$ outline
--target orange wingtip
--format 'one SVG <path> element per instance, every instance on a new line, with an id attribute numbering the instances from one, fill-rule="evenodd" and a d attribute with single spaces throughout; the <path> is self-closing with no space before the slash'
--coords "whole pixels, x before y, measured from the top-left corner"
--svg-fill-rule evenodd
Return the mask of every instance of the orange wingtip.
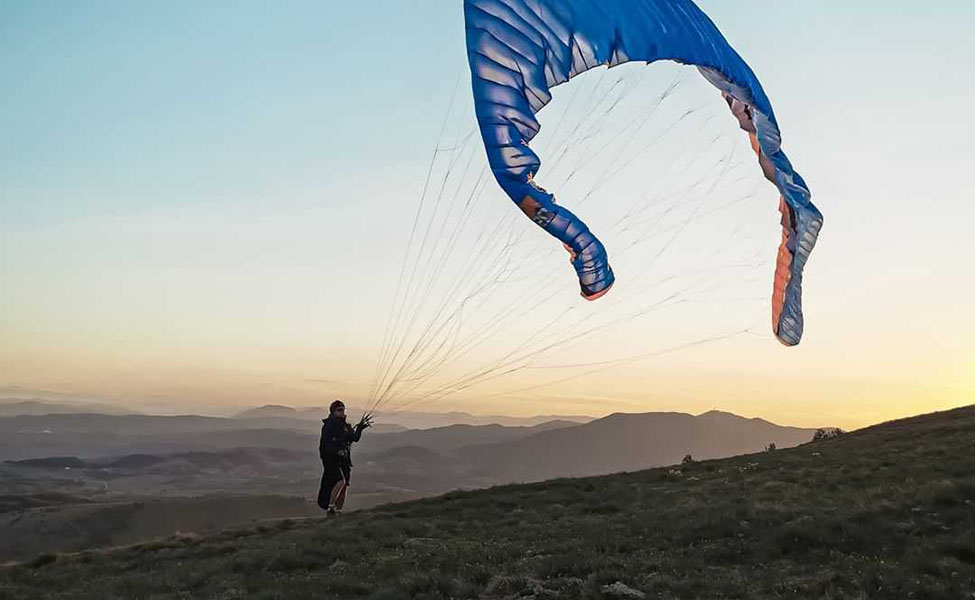
<path id="1" fill-rule="evenodd" d="M 775 272 L 773 282 L 772 305 L 772 323 L 774 332 L 778 338 L 780 320 L 784 307 L 787 287 L 791 279 L 793 256 L 789 250 L 787 244 L 790 231 L 788 224 L 788 208 L 783 198 L 780 198 L 780 211 L 783 217 L 782 221 L 783 227 L 781 241 L 778 249 Z"/>

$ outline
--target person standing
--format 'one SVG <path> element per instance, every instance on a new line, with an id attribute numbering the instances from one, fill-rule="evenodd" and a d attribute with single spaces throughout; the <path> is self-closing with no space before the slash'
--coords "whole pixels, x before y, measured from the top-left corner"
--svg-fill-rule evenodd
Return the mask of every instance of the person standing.
<path id="1" fill-rule="evenodd" d="M 318 505 L 329 515 L 340 513 L 344 505 L 351 477 L 351 445 L 361 439 L 362 432 L 372 424 L 370 416 L 366 414 L 354 428 L 346 422 L 345 404 L 340 400 L 335 400 L 330 404 L 328 417 L 323 420 L 319 450 L 324 469 L 317 501 Z"/>

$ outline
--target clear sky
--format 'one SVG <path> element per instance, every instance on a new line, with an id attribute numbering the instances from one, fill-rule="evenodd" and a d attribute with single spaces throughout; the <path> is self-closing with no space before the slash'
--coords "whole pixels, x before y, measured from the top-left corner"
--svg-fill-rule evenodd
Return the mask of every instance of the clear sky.
<path id="1" fill-rule="evenodd" d="M 188 411 L 229 404 L 319 404 L 332 396 L 360 396 L 375 365 L 412 210 L 452 92 L 465 74 L 461 1 L 382 0 L 370 2 L 156 2 L 0 0 L 0 387 L 20 393 L 41 390 L 116 399 L 161 410 Z M 427 408 L 510 414 L 722 409 L 790 424 L 851 426 L 975 402 L 975 284 L 972 193 L 966 177 L 975 165 L 975 86 L 971 78 L 975 5 L 965 0 L 743 1 L 698 0 L 757 73 L 773 101 L 790 157 L 808 182 L 827 222 L 805 277 L 806 336 L 799 348 L 781 348 L 763 323 L 760 333 L 623 366 L 562 385 L 511 395 L 470 391 Z M 641 352 L 647 331 L 619 332 L 603 342 Z M 768 205 L 769 257 L 777 235 L 774 188 L 762 187 L 758 196 Z"/>

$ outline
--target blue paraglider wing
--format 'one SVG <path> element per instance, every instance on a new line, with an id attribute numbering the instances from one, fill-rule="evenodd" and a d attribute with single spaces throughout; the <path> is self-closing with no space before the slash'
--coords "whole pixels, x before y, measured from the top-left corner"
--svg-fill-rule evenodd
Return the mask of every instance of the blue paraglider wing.
<path id="1" fill-rule="evenodd" d="M 797 344 L 802 336 L 801 275 L 824 220 L 811 201 L 808 188 L 782 150 L 780 131 L 769 100 L 755 75 L 708 18 L 691 0 L 465 0 L 466 37 L 477 119 L 493 173 L 503 190 L 533 221 L 563 242 L 572 254 L 584 298 L 595 299 L 606 293 L 615 280 L 604 246 L 585 224 L 533 181 L 541 161 L 528 145 L 541 128 L 535 116 L 551 99 L 550 89 L 596 66 L 612 66 L 631 61 L 669 60 L 697 67 L 706 79 L 720 90 L 751 141 L 764 174 L 780 190 L 783 231 L 774 281 L 772 311 L 774 332 L 785 345 Z"/>

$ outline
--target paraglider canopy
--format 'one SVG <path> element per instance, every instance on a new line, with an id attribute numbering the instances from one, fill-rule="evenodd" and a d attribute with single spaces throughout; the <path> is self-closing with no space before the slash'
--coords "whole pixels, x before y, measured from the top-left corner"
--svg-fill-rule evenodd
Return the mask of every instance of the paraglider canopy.
<path id="1" fill-rule="evenodd" d="M 593 300 L 605 294 L 616 280 L 605 247 L 578 216 L 555 202 L 555 197 L 534 181 L 542 161 L 528 145 L 541 128 L 535 116 L 551 99 L 550 89 L 594 67 L 619 65 L 626 62 L 670 60 L 697 67 L 703 76 L 720 90 L 742 129 L 748 133 L 764 175 L 780 192 L 783 234 L 778 253 L 772 296 L 773 331 L 784 345 L 799 344 L 803 330 L 801 287 L 803 269 L 822 226 L 823 217 L 812 203 L 810 191 L 781 149 L 781 135 L 772 107 L 755 74 L 724 38 L 710 19 L 690 0 L 464 0 L 467 46 L 477 120 L 492 172 L 503 190 L 533 221 L 562 242 L 571 253 L 583 296 Z"/>
<path id="2" fill-rule="evenodd" d="M 432 402 L 478 387 L 478 400 L 528 392 L 641 361 L 754 332 L 752 315 L 743 328 L 738 308 L 765 294 L 749 289 L 771 242 L 758 226 L 770 208 L 750 208 L 765 177 L 779 190 L 783 234 L 776 265 L 772 306 L 773 330 L 783 344 L 797 344 L 802 334 L 801 276 L 822 222 L 806 186 L 782 152 L 780 132 L 769 101 L 752 71 L 725 41 L 712 22 L 690 0 L 465 0 L 468 67 L 473 88 L 472 105 L 454 115 L 456 96 L 452 96 L 421 188 L 366 407 L 372 413 Z M 583 298 L 600 302 L 588 306 L 565 292 L 561 248 L 537 235 L 536 225 L 558 239 L 568 251 Z M 502 190 L 519 210 L 481 199 Z M 641 321 L 656 315 L 665 321 L 640 333 Z M 536 116 L 554 100 L 547 117 L 544 132 Z M 612 329 L 628 331 L 617 339 L 598 338 Z M 664 60 L 674 64 L 643 68 L 638 63 Z M 598 66 L 610 66 L 633 64 L 584 76 Z M 563 194 L 559 204 L 542 182 Z M 577 77 L 561 94 L 551 90 Z M 586 212 L 593 229 L 572 211 Z M 717 85 L 725 102 L 716 100 L 713 87 Z"/>

